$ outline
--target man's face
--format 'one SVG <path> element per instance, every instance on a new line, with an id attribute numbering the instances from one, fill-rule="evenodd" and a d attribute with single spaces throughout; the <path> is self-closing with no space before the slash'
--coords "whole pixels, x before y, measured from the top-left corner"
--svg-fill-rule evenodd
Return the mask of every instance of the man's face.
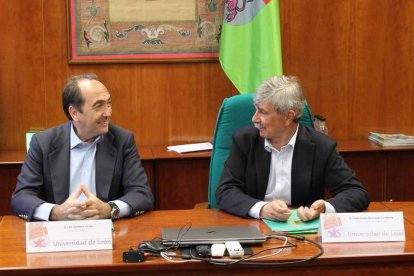
<path id="1" fill-rule="evenodd" d="M 264 102 L 255 106 L 256 110 L 255 114 L 253 115 L 252 120 L 255 125 L 259 130 L 261 137 L 269 140 L 276 139 L 284 133 L 288 127 L 290 123 L 287 116 L 282 114 L 278 114 L 273 108 L 269 102 Z"/>
<path id="2" fill-rule="evenodd" d="M 97 136 L 107 134 L 112 111 L 111 104 L 111 95 L 103 84 L 96 80 L 80 80 L 79 85 L 84 101 L 82 112 L 71 107 L 70 109 L 77 134 L 82 141 L 88 142 L 92 142 Z"/>

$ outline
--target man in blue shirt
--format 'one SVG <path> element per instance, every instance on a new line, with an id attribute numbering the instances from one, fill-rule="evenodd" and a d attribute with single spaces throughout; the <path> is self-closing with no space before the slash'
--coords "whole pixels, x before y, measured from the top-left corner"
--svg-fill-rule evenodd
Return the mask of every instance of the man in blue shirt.
<path id="1" fill-rule="evenodd" d="M 15 214 L 29 221 L 34 220 L 43 220 L 100 219 L 109 218 L 116 219 L 122 217 L 135 216 L 153 208 L 153 196 L 148 185 L 147 177 L 140 161 L 137 148 L 132 133 L 110 123 L 110 118 L 112 113 L 111 96 L 106 87 L 100 82 L 95 74 L 86 74 L 71 77 L 64 88 L 62 100 L 64 112 L 70 121 L 61 125 L 46 130 L 33 136 L 27 156 L 17 180 L 16 188 L 12 196 L 12 209 Z"/>

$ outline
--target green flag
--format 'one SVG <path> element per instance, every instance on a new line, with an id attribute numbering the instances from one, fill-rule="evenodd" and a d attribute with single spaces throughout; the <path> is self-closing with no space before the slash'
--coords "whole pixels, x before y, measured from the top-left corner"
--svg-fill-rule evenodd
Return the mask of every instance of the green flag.
<path id="1" fill-rule="evenodd" d="M 220 63 L 224 71 L 240 93 L 254 93 L 258 85 L 264 80 L 276 75 L 282 75 L 282 61 L 280 31 L 279 8 L 279 0 L 226 0 L 224 8 L 224 18 L 222 26 L 220 42 L 220 51 L 219 55 Z"/>

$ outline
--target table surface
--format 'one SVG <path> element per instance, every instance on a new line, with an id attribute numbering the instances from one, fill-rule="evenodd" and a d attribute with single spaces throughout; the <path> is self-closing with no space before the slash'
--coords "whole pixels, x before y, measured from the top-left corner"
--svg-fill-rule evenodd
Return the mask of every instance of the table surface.
<path id="1" fill-rule="evenodd" d="M 192 209 L 190 210 L 153 211 L 135 218 L 123 219 L 114 222 L 113 250 L 66 252 L 44 253 L 37 253 L 25 254 L 25 221 L 15 216 L 4 216 L 0 222 L 0 272 L 16 273 L 45 274 L 71 274 L 75 271 L 82 273 L 111 274 L 156 271 L 160 273 L 166 273 L 171 270 L 185 272 L 198 270 L 207 274 L 222 271 L 223 266 L 218 266 L 200 262 L 174 263 L 168 262 L 159 257 L 146 257 L 145 263 L 132 263 L 126 264 L 122 262 L 122 253 L 132 247 L 136 247 L 142 240 L 149 240 L 159 237 L 161 227 L 180 227 L 190 222 L 194 226 L 206 226 L 219 225 L 223 226 L 246 225 L 255 225 L 264 233 L 271 233 L 266 225 L 259 220 L 239 218 L 214 209 Z M 404 211 L 406 242 L 370 243 L 345 243 L 323 244 L 325 252 L 322 257 L 304 266 L 327 267 L 340 265 L 345 266 L 371 263 L 376 266 L 379 262 L 384 263 L 407 262 L 414 266 L 414 202 L 372 202 L 368 211 L 382 212 L 387 211 Z M 317 248 L 305 242 L 294 241 L 298 244 L 297 248 L 287 249 L 271 259 L 264 259 L 260 262 L 296 260 L 310 257 L 318 252 Z M 252 247 L 254 252 L 270 246 L 280 245 L 281 241 L 269 240 L 262 245 Z M 315 235 L 305 235 L 311 239 L 320 243 L 320 238 Z M 242 264 L 236 269 L 245 268 Z"/>
<path id="2" fill-rule="evenodd" d="M 211 151 L 204 151 L 185 153 L 181 154 L 167 149 L 166 145 L 162 145 L 158 146 L 139 146 L 138 148 L 141 160 L 150 160 L 175 159 L 198 158 L 211 158 Z M 405 151 L 414 151 L 414 146 L 400 146 L 382 147 L 367 139 L 362 139 L 358 140 L 337 140 L 338 147 L 338 151 L 342 153 L 362 152 Z M 12 150 L 8 151 L 0 151 L 0 164 L 20 164 L 24 162 L 26 154 L 25 150 L 15 151 Z"/>
<path id="3" fill-rule="evenodd" d="M 367 139 L 363 139 L 359 140 L 337 140 L 337 148 L 340 153 L 351 152 L 361 152 L 384 151 L 410 151 L 414 150 L 414 146 L 413 145 L 403 146 L 388 146 L 384 147 L 377 144 Z"/>

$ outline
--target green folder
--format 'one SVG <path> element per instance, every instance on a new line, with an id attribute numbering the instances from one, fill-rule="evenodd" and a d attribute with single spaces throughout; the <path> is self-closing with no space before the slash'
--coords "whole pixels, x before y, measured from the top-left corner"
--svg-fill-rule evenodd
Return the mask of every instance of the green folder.
<path id="1" fill-rule="evenodd" d="M 311 221 L 303 222 L 297 215 L 297 210 L 291 210 L 291 216 L 286 222 L 274 221 L 266 219 L 262 219 L 270 229 L 274 232 L 282 232 L 292 234 L 310 234 L 318 232 L 319 224 L 319 217 Z"/>

